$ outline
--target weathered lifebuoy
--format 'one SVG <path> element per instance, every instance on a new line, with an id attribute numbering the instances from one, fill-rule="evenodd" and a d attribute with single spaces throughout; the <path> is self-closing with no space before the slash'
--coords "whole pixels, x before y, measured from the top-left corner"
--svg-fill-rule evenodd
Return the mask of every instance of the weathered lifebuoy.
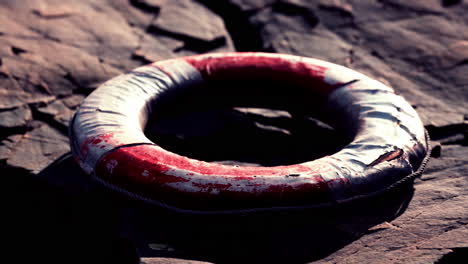
<path id="1" fill-rule="evenodd" d="M 75 158 L 86 173 L 92 175 L 107 186 L 119 191 L 159 205 L 179 210 L 210 211 L 225 211 L 248 210 L 255 208 L 290 208 L 311 207 L 342 202 L 378 193 L 398 183 L 417 175 L 423 170 L 428 154 L 428 142 L 423 125 L 414 109 L 390 88 L 379 82 L 345 67 L 315 59 L 281 54 L 253 53 L 220 53 L 194 56 L 157 62 L 137 69 L 106 82 L 86 98 L 74 117 L 70 127 L 71 147 Z M 223 165 L 191 159 L 165 150 L 149 140 L 143 132 L 154 101 L 164 93 L 213 81 L 229 81 L 237 78 L 276 81 L 307 89 L 325 99 L 325 111 L 331 111 L 334 115 L 335 125 L 344 127 L 353 139 L 351 143 L 335 154 L 301 164 L 271 167 L 244 167 Z"/>

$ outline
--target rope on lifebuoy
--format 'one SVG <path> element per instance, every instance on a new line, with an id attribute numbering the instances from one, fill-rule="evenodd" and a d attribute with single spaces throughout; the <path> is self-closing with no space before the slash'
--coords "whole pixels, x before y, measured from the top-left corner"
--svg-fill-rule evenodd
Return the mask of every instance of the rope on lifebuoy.
<path id="1" fill-rule="evenodd" d="M 73 155 L 85 172 L 91 175 L 108 187 L 136 198 L 176 211 L 207 213 L 226 213 L 313 207 L 339 203 L 378 193 L 420 174 L 428 159 L 429 142 L 422 123 L 414 109 L 400 96 L 396 95 L 392 89 L 377 81 L 345 67 L 315 59 L 281 54 L 253 53 L 217 53 L 167 60 L 144 66 L 106 82 L 85 99 L 71 122 L 70 136 Z M 209 82 L 239 80 L 265 80 L 288 84 L 286 93 L 307 91 L 324 99 L 325 106 L 323 110 L 329 114 L 332 125 L 346 129 L 353 141 L 337 153 L 315 160 L 293 165 L 270 167 L 239 167 L 216 164 L 192 159 L 167 151 L 149 140 L 143 132 L 145 126 L 152 111 L 152 104 L 165 94 Z"/>

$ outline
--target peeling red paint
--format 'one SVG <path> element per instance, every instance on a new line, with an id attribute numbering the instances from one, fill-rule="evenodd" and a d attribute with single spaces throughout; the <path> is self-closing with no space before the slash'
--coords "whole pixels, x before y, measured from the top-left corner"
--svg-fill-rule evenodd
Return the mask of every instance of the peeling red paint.
<path id="1" fill-rule="evenodd" d="M 263 79 L 271 81 L 281 81 L 295 86 L 308 88 L 324 95 L 328 94 L 333 91 L 335 86 L 329 85 L 324 82 L 326 67 L 299 60 L 295 56 L 287 55 L 278 55 L 274 57 L 268 56 L 255 56 L 255 53 L 226 53 L 221 57 L 215 56 L 210 58 L 205 55 L 192 56 L 184 59 L 197 69 L 202 75 L 205 80 L 228 80 L 241 78 L 244 80 L 259 80 Z"/>
<path id="2" fill-rule="evenodd" d="M 86 139 L 81 146 L 80 150 L 80 154 L 84 157 L 89 153 L 90 148 L 100 148 L 102 149 L 110 145 L 113 147 L 121 145 L 116 138 L 116 134 L 114 133 L 106 133 L 98 136 L 92 137 Z"/>
<path id="3" fill-rule="evenodd" d="M 179 182 L 187 182 L 190 180 L 174 176 L 167 175 L 162 173 L 158 174 L 156 174 L 158 175 L 153 177 L 157 178 L 157 181 L 163 184 Z"/>
<path id="4" fill-rule="evenodd" d="M 194 195 L 193 191 L 179 189 L 178 185 L 169 185 L 175 183 L 186 183 L 200 190 L 195 193 L 198 198 L 208 199 L 215 196 L 219 199 L 238 199 L 242 201 L 250 200 L 265 201 L 281 201 L 285 199 L 301 200 L 313 197 L 324 198 L 329 196 L 329 189 L 327 183 L 318 175 L 311 175 L 310 171 L 314 170 L 313 166 L 298 165 L 271 167 L 235 167 L 189 159 L 167 151 L 157 146 L 149 145 L 141 145 L 117 149 L 104 157 L 97 166 L 96 171 L 100 177 L 114 183 L 125 186 L 138 193 L 146 193 L 152 197 L 164 194 L 164 199 L 173 200 L 178 200 L 181 196 Z M 268 183 L 267 178 L 273 176 L 279 176 L 284 179 L 285 171 L 297 173 L 302 179 L 311 182 L 306 184 L 302 183 L 296 185 L 286 183 L 274 184 Z M 200 174 L 206 176 L 213 176 L 219 180 L 192 181 L 195 174 Z M 117 161 L 111 170 L 106 165 L 112 161 Z M 176 176 L 168 174 L 175 171 L 179 171 Z M 319 167 L 323 167 L 323 164 L 319 163 Z"/>
<path id="5" fill-rule="evenodd" d="M 295 189 L 291 186 L 284 184 L 286 185 L 273 185 L 268 187 L 265 192 L 270 193 L 276 193 L 293 192 L 294 190 Z"/>
<path id="6" fill-rule="evenodd" d="M 149 163 L 154 163 L 188 171 L 188 173 L 195 173 L 214 176 L 226 176 L 233 177 L 233 180 L 253 180 L 253 176 L 262 176 L 266 177 L 271 176 L 281 176 L 285 174 L 285 171 L 301 174 L 314 172 L 319 170 L 312 167 L 300 164 L 284 166 L 268 167 L 242 167 L 230 166 L 196 160 L 190 159 L 165 150 L 159 147 L 151 145 L 141 145 L 120 149 L 113 152 L 116 153 L 124 153 L 121 158 L 125 158 L 125 155 L 130 155 L 137 160 L 152 161 Z M 319 163 L 321 167 L 324 165 Z"/>
<path id="7" fill-rule="evenodd" d="M 332 183 L 334 182 L 342 184 L 345 184 L 350 183 L 349 179 L 345 178 L 336 178 L 328 180 L 328 183 Z"/>
<path id="8" fill-rule="evenodd" d="M 247 181 L 249 180 L 253 180 L 254 178 L 255 177 L 241 176 L 233 176 L 235 177 L 231 177 L 235 180 L 247 180 Z"/>
<path id="9" fill-rule="evenodd" d="M 199 183 L 193 182 L 192 185 L 203 189 L 215 189 L 221 191 L 225 190 L 231 187 L 233 185 L 231 184 L 225 184 L 207 183 Z"/>
<path id="10" fill-rule="evenodd" d="M 130 182 L 137 182 L 141 183 L 156 182 L 160 184 L 174 183 L 177 182 L 185 182 L 190 181 L 187 179 L 166 174 L 171 168 L 156 161 L 139 156 L 132 155 L 128 150 L 132 148 L 124 148 L 112 152 L 104 157 L 97 166 L 96 171 L 103 177 L 111 179 L 119 178 L 128 180 Z M 107 164 L 112 161 L 117 161 L 115 166 L 110 170 L 108 169 Z M 145 177 L 142 173 L 147 170 L 147 174 Z"/>

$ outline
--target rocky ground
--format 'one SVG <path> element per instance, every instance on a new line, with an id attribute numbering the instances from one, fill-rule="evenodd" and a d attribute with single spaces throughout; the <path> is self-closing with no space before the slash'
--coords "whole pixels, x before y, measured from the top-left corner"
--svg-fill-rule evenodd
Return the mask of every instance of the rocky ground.
<path id="1" fill-rule="evenodd" d="M 459 263 L 468 253 L 468 20 L 468 2 L 460 0 L 316 0 L 101 0 L 64 1 L 58 0 L 1 0 L 0 6 L 0 160 L 7 205 L 2 217 L 12 221 L 5 230 L 14 235 L 2 238 L 16 250 L 11 251 L 18 262 L 30 262 L 45 258 L 59 262 L 138 263 L 137 253 L 145 263 L 254 262 L 381 263 Z M 68 155 L 43 170 L 69 150 L 67 129 L 70 118 L 83 99 L 103 81 L 136 67 L 153 61 L 200 53 L 223 51 L 259 51 L 287 53 L 324 59 L 365 73 L 391 86 L 416 108 L 432 138 L 433 156 L 423 176 L 415 181 L 414 188 L 398 199 L 391 195 L 355 211 L 331 212 L 335 217 L 318 220 L 311 216 L 296 226 L 272 233 L 272 217 L 245 221 L 242 226 L 250 226 L 248 233 L 223 232 L 213 229 L 202 235 L 195 224 L 192 229 L 171 227 L 165 239 L 141 230 L 153 221 L 137 227 L 134 208 L 141 206 L 112 195 L 86 181 Z M 283 111 L 258 112 L 235 109 L 228 113 L 241 120 L 275 117 L 280 121 L 278 134 L 292 125 L 303 127 Z M 378 210 L 402 198 L 397 210 Z M 329 227 L 304 230 L 313 221 Z M 271 125 L 256 124 L 254 130 L 272 130 Z M 177 216 L 170 215 L 164 220 L 170 224 L 179 223 Z M 300 144 L 284 134 L 277 139 L 287 139 L 292 144 Z M 372 205 L 377 208 L 373 217 L 367 212 Z M 343 216 L 347 221 L 336 221 Z M 218 114 L 213 120 L 221 120 Z"/>

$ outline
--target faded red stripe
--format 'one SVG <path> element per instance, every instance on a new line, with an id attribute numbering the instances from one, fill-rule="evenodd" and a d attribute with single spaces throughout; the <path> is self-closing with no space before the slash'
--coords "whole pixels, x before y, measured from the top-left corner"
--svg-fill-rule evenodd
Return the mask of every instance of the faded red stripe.
<path id="1" fill-rule="evenodd" d="M 235 79 L 250 80 L 265 80 L 282 82 L 294 86 L 312 89 L 319 94 L 326 95 L 333 91 L 334 87 L 324 82 L 326 67 L 304 62 L 300 60 L 295 60 L 293 56 L 283 55 L 279 55 L 274 57 L 249 55 L 251 53 L 229 54 L 221 57 L 209 57 L 202 55 L 184 58 L 186 61 L 199 70 L 205 80 L 231 80 Z"/>

